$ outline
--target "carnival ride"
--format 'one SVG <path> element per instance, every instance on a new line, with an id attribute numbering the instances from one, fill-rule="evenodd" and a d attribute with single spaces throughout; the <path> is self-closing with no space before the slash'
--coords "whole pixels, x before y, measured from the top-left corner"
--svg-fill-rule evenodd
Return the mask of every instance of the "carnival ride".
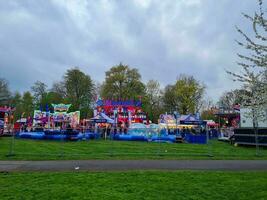
<path id="1" fill-rule="evenodd" d="M 207 139 L 208 129 L 207 122 L 201 120 L 198 114 L 193 115 L 191 114 L 178 116 L 167 114 L 162 114 L 161 116 L 160 114 L 159 124 L 162 129 L 169 135 L 176 135 L 176 140 L 183 142 L 202 144 L 203 144 L 207 143 Z"/>
<path id="2" fill-rule="evenodd" d="M 78 130 L 75 129 L 79 126 L 80 116 L 80 112 L 78 111 L 68 113 L 69 107 L 70 109 L 71 104 L 52 104 L 54 111 L 55 112 L 51 112 L 47 109 L 46 111 L 39 110 L 35 110 L 33 120 L 33 126 L 30 131 L 25 130 L 17 134 L 17 137 L 22 138 L 38 139 L 59 140 L 78 140 L 83 139 L 83 134 Z"/>
<path id="3" fill-rule="evenodd" d="M 115 134 L 112 138 L 116 140 L 129 141 L 140 141 L 163 142 L 171 142 L 169 143 L 177 142 L 181 142 L 185 141 L 189 143 L 205 144 L 207 141 L 207 137 L 209 133 L 206 131 L 207 127 L 207 122 L 204 121 L 198 118 L 194 115 L 182 115 L 177 119 L 172 115 L 165 114 L 160 116 L 159 124 L 154 124 L 146 125 L 139 123 L 134 123 L 131 125 L 126 133 Z"/>
<path id="4" fill-rule="evenodd" d="M 96 102 L 96 112 L 101 113 L 103 113 L 109 117 L 109 118 L 114 119 L 116 118 L 116 123 L 119 124 L 127 124 L 129 127 L 131 123 L 143 123 L 147 122 L 147 115 L 142 109 L 142 101 L 140 100 L 104 100 L 98 99 Z"/>
<path id="5" fill-rule="evenodd" d="M 113 137 L 113 139 L 117 140 L 128 141 L 138 141 L 157 142 L 169 142 L 171 143 L 176 141 L 176 136 L 174 135 L 169 135 L 165 132 L 160 129 L 159 125 L 155 124 L 146 125 L 139 123 L 133 123 L 129 128 L 126 134 L 115 134 Z"/>
<path id="6" fill-rule="evenodd" d="M 159 142 L 170 142 L 168 143 L 181 142 L 198 143 L 202 144 L 207 142 L 206 133 L 204 130 L 207 126 L 207 122 L 200 119 L 195 115 L 184 115 L 177 117 L 173 115 L 169 115 L 165 114 L 160 116 L 159 124 L 146 124 L 146 117 L 144 117 L 145 121 L 140 122 L 136 122 L 136 118 L 130 114 L 136 114 L 137 111 L 133 112 L 133 109 L 139 108 L 141 102 L 127 101 L 102 101 L 98 101 L 94 111 L 94 117 L 80 121 L 80 111 L 68 112 L 71 104 L 52 104 L 53 108 L 53 113 L 48 108 L 46 111 L 40 110 L 35 110 L 31 130 L 25 130 L 17 134 L 18 137 L 23 138 L 39 139 L 58 140 L 82 140 L 97 139 L 101 138 L 125 141 L 136 141 Z M 127 119 L 129 120 L 121 121 L 120 118 L 118 109 L 126 109 L 128 114 Z M 112 115 L 109 114 L 110 109 L 114 109 Z"/>

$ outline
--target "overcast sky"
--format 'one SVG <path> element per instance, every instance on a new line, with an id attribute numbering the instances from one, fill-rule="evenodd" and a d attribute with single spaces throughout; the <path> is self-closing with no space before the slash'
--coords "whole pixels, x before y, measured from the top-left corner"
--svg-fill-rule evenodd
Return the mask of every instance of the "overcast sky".
<path id="1" fill-rule="evenodd" d="M 145 82 L 151 79 L 158 79 L 163 86 L 174 83 L 179 74 L 185 74 L 192 75 L 207 86 L 207 95 L 216 101 L 223 91 L 234 89 L 237 85 L 232 82 L 230 77 L 226 74 L 225 69 L 238 70 L 236 63 L 236 54 L 240 49 L 233 40 L 240 38 L 235 29 L 236 24 L 244 30 L 250 31 L 249 23 L 241 16 L 241 12 L 253 14 L 257 7 L 257 0 L 123 0 L 94 0 L 90 1 L 80 0 L 0 0 L 0 77 L 7 79 L 13 91 L 17 90 L 22 92 L 28 90 L 35 81 L 39 80 L 51 86 L 53 82 L 60 80 L 67 69 L 77 66 L 83 71 L 91 76 L 93 80 L 100 82 L 104 80 L 105 72 L 111 67 L 121 62 L 132 67 L 138 68 Z"/>

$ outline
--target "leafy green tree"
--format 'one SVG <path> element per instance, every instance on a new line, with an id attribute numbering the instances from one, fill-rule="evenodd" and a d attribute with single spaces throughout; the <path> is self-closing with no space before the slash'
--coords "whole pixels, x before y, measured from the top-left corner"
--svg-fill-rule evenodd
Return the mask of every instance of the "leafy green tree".
<path id="1" fill-rule="evenodd" d="M 101 97 L 107 99 L 136 99 L 144 95 L 145 86 L 144 85 L 141 80 L 141 76 L 136 68 L 130 68 L 126 65 L 120 64 L 117 66 L 113 66 L 110 70 L 106 72 L 106 77 L 101 89 Z"/>
<path id="2" fill-rule="evenodd" d="M 157 105 L 161 104 L 160 103 L 161 94 L 160 83 L 156 80 L 149 80 L 146 85 L 145 92 L 146 90 L 146 95 L 151 103 L 152 106 Z"/>
<path id="3" fill-rule="evenodd" d="M 64 103 L 64 100 L 61 94 L 53 91 L 48 91 L 47 86 L 45 83 L 38 81 L 34 83 L 34 84 L 31 88 L 31 89 L 33 93 L 34 100 L 34 104 L 36 109 L 39 109 L 40 106 L 44 108 L 47 106 L 50 108 L 51 108 L 53 103 Z M 60 86 L 57 86 L 57 90 L 58 88 Z"/>
<path id="4" fill-rule="evenodd" d="M 204 120 L 212 120 L 216 122 L 219 122 L 218 117 L 215 115 L 213 110 L 211 109 L 207 110 L 203 110 L 201 113 L 201 119 Z"/>
<path id="5" fill-rule="evenodd" d="M 29 91 L 28 91 L 24 93 L 22 99 L 22 106 L 24 113 L 24 117 L 33 116 L 34 106 L 34 98 Z"/>
<path id="6" fill-rule="evenodd" d="M 1 78 L 0 78 L 0 106 L 4 106 L 9 104 L 10 101 L 11 93 L 8 86 L 8 83 L 5 79 Z"/>
<path id="7" fill-rule="evenodd" d="M 22 97 L 20 93 L 18 92 L 14 92 L 16 93 L 12 96 L 11 101 L 11 106 L 15 108 L 16 108 L 14 114 L 14 120 L 17 120 L 21 118 L 23 112 Z"/>
<path id="8" fill-rule="evenodd" d="M 174 90 L 174 85 L 167 85 L 164 90 L 163 93 L 163 99 L 164 107 L 166 111 L 171 113 L 177 109 L 177 104 L 175 100 L 176 99 L 174 91 L 175 89 Z"/>
<path id="9" fill-rule="evenodd" d="M 42 98 L 40 104 L 44 109 L 46 106 L 47 105 L 50 109 L 52 112 L 52 104 L 66 103 L 65 102 L 65 101 L 60 94 L 53 92 L 47 92 L 49 93 L 45 93 L 45 94 Z"/>
<path id="10" fill-rule="evenodd" d="M 180 114 L 186 114 L 198 112 L 200 109 L 205 88 L 204 85 L 201 84 L 192 76 L 181 75 L 178 79 L 174 85 L 168 85 L 165 89 L 164 98 L 165 107 L 171 111 L 177 110 Z"/>
<path id="11" fill-rule="evenodd" d="M 34 102 L 36 109 L 41 104 L 41 100 L 46 96 L 47 92 L 47 85 L 44 83 L 40 81 L 36 81 L 32 87 L 31 88 L 32 93 L 33 91 Z"/>
<path id="12" fill-rule="evenodd" d="M 87 113 L 90 109 L 92 101 L 93 91 L 94 86 L 93 81 L 92 81 L 90 76 L 84 73 L 77 68 L 72 69 L 68 70 L 67 71 L 64 77 L 64 82 L 66 93 L 66 101 L 72 104 L 71 110 L 81 110 L 81 116 L 82 118 L 86 117 Z"/>
<path id="13" fill-rule="evenodd" d="M 59 94 L 63 99 L 66 98 L 67 94 L 65 85 L 64 81 L 60 81 L 58 82 L 54 82 L 51 89 L 49 90 L 52 92 Z"/>
<path id="14" fill-rule="evenodd" d="M 159 116 L 163 112 L 162 97 L 162 93 L 159 82 L 155 80 L 149 80 L 146 85 L 145 88 L 145 95 L 143 99 L 143 108 L 149 115 L 149 119 L 153 121 L 151 122 L 157 123 Z"/>

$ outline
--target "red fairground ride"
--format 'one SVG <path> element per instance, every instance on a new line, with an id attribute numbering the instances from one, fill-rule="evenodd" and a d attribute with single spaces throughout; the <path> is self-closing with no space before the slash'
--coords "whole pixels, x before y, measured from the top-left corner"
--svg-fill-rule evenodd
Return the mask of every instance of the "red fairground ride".
<path id="1" fill-rule="evenodd" d="M 117 124 L 123 123 L 127 125 L 131 124 L 132 123 L 147 123 L 147 115 L 142 109 L 142 104 L 141 100 L 97 100 L 96 105 L 96 111 L 99 113 L 104 113 L 109 117 L 112 119 L 117 119 Z"/>

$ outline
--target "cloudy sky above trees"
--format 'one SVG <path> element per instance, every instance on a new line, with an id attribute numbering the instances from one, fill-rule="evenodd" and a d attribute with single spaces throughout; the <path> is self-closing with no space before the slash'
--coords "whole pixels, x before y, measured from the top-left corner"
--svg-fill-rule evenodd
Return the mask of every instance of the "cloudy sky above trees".
<path id="1" fill-rule="evenodd" d="M 112 66 L 122 63 L 139 69 L 145 82 L 151 79 L 158 79 L 163 86 L 174 83 L 179 74 L 185 74 L 192 75 L 207 86 L 207 95 L 216 101 L 223 91 L 235 88 L 239 86 L 233 83 L 230 76 L 226 74 L 225 69 L 238 71 L 236 54 L 240 48 L 233 40 L 241 38 L 235 30 L 235 24 L 247 32 L 251 32 L 251 28 L 248 22 L 241 16 L 241 12 L 253 14 L 257 7 L 257 0 L 137 0 L 90 0 L 12 0 L 6 1 L 2 0 L 0 4 L 0 77 L 7 79 L 12 90 L 24 91 L 29 90 L 32 84 L 37 80 L 44 82 L 49 86 L 54 82 L 60 80 L 67 69 L 77 66 L 83 71 L 91 76 L 93 80 L 100 82 L 104 80 L 105 72 Z"/>

